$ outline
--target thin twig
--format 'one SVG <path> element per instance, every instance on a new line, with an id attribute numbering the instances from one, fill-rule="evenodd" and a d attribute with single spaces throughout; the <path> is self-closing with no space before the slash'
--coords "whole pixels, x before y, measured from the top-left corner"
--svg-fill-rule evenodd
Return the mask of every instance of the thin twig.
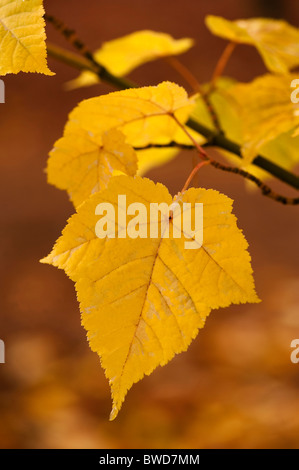
<path id="1" fill-rule="evenodd" d="M 140 150 L 144 150 L 156 148 L 176 148 L 184 150 L 194 150 L 194 145 L 182 144 L 178 143 L 174 141 L 172 141 L 167 144 L 149 144 L 145 146 L 140 147 L 136 146 L 134 146 L 134 148 L 136 151 Z"/>
<path id="2" fill-rule="evenodd" d="M 195 93 L 201 93 L 201 87 L 197 79 L 193 74 L 180 60 L 175 57 L 169 56 L 170 57 L 165 57 L 165 61 L 175 70 L 179 73 L 190 86 Z"/>
<path id="3" fill-rule="evenodd" d="M 207 108 L 210 115 L 215 128 L 219 133 L 223 133 L 222 132 L 220 124 L 216 111 L 213 106 L 211 102 L 207 93 L 203 89 L 201 85 L 193 74 L 180 60 L 175 57 L 167 57 L 166 60 L 185 80 L 191 87 L 195 93 L 199 93 Z"/>
<path id="4" fill-rule="evenodd" d="M 186 124 L 186 125 L 200 134 L 206 137 L 208 141 L 208 145 L 215 146 L 232 153 L 241 159 L 243 159 L 240 146 L 234 142 L 228 139 L 224 135 L 214 132 L 207 128 L 197 121 L 190 117 Z M 273 162 L 262 156 L 259 155 L 251 162 L 256 166 L 266 171 L 273 176 L 292 187 L 299 190 L 299 178 L 296 174 L 292 173 Z"/>
<path id="5" fill-rule="evenodd" d="M 211 163 L 211 161 L 209 160 L 206 160 L 199 162 L 193 169 L 187 179 L 181 191 L 181 193 L 182 193 L 187 190 L 188 187 L 196 173 L 204 166 Z"/>
<path id="6" fill-rule="evenodd" d="M 223 130 L 221 128 L 220 122 L 219 120 L 215 109 L 211 102 L 209 95 L 205 93 L 202 93 L 201 96 L 209 112 L 215 128 L 218 134 L 223 134 Z"/>
<path id="7" fill-rule="evenodd" d="M 45 14 L 45 19 L 55 27 L 80 53 L 84 57 L 93 65 L 92 70 L 102 81 L 107 81 L 113 85 L 120 89 L 124 89 L 136 87 L 136 85 L 128 80 L 114 75 L 109 72 L 105 67 L 97 62 L 93 55 L 87 47 L 84 42 L 79 39 L 76 33 L 73 29 L 68 28 L 63 22 L 52 15 Z"/>
<path id="8" fill-rule="evenodd" d="M 228 61 L 232 54 L 236 46 L 236 42 L 230 41 L 226 46 L 216 65 L 216 66 L 212 75 L 211 82 L 210 92 L 212 91 L 215 85 L 216 80 L 222 75 L 228 62 Z"/>
<path id="9" fill-rule="evenodd" d="M 170 116 L 174 119 L 177 124 L 187 136 L 191 141 L 194 145 L 198 152 L 201 159 L 205 160 L 209 159 L 209 158 L 206 152 L 203 148 L 195 139 L 190 133 L 184 125 L 176 118 L 175 114 L 172 114 L 171 112 Z"/>
<path id="10" fill-rule="evenodd" d="M 237 167 L 233 167 L 222 164 L 210 158 L 206 151 L 199 145 L 193 137 L 186 129 L 178 120 L 173 114 L 172 116 L 174 119 L 181 128 L 194 144 L 197 150 L 200 157 L 203 161 L 198 164 L 192 171 L 189 176 L 186 182 L 182 191 L 186 189 L 193 177 L 202 166 L 209 163 L 216 168 L 225 171 L 237 174 L 251 181 L 257 185 L 261 189 L 262 194 L 276 201 L 286 205 L 299 205 L 299 198 L 292 198 L 281 195 L 276 193 L 268 186 L 256 177 L 248 172 Z"/>
<path id="11" fill-rule="evenodd" d="M 299 198 L 292 198 L 284 196 L 274 192 L 272 189 L 255 176 L 249 173 L 248 172 L 237 167 L 231 167 L 220 163 L 214 160 L 210 159 L 211 165 L 218 169 L 240 175 L 256 184 L 259 188 L 261 190 L 262 194 L 276 201 L 286 205 L 299 205 Z"/>

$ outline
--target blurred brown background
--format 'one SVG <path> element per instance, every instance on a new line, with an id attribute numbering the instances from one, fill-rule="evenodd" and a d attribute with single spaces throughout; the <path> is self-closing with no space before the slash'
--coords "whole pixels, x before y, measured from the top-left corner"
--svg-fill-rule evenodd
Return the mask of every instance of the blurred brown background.
<path id="1" fill-rule="evenodd" d="M 257 305 L 235 306 L 213 312 L 189 350 L 133 387 L 116 421 L 107 421 L 111 406 L 109 388 L 98 358 L 88 347 L 72 283 L 63 272 L 38 262 L 51 248 L 73 210 L 66 193 L 47 185 L 44 171 L 48 153 L 56 139 L 60 137 L 69 112 L 81 99 L 110 91 L 111 87 L 104 85 L 68 92 L 64 91 L 63 83 L 77 75 L 77 71 L 50 59 L 50 67 L 57 73 L 54 78 L 30 74 L 5 77 L 7 103 L 0 105 L 1 225 L 0 257 L 1 285 L 0 337 L 6 343 L 6 364 L 0 364 L 0 448 L 228 448 L 299 447 L 299 365 L 290 361 L 290 340 L 299 337 L 299 260 L 298 241 L 299 227 L 298 208 L 282 206 L 256 193 L 248 194 L 241 179 L 212 169 L 202 169 L 200 185 L 216 188 L 235 199 L 234 210 L 249 242 L 258 293 L 263 301 Z M 297 26 L 299 17 L 298 0 L 271 1 L 204 0 L 114 0 L 110 2 L 98 0 L 45 0 L 46 11 L 68 22 L 93 49 L 105 41 L 144 28 L 170 33 L 177 38 L 188 36 L 196 39 L 196 47 L 182 57 L 182 61 L 193 71 L 200 81 L 208 80 L 225 42 L 211 35 L 203 24 L 206 13 L 220 15 L 233 19 L 257 16 L 283 17 Z M 226 72 L 241 80 L 249 80 L 265 70 L 261 60 L 253 48 L 240 45 L 234 53 Z M 149 174 L 154 180 L 165 183 L 173 194 L 180 189 L 192 167 L 192 156 L 187 152 L 179 155 L 175 161 Z M 130 77 L 143 85 L 155 84 L 167 79 L 186 85 L 180 77 L 162 60 L 137 69 Z M 48 24 L 47 33 L 50 41 L 69 47 L 56 31 Z M 292 194 L 284 185 L 276 184 L 277 189 Z"/>

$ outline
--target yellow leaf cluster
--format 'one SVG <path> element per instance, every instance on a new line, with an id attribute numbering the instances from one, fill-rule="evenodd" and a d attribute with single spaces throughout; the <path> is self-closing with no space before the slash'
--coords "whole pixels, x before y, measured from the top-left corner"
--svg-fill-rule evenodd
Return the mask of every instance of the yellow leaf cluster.
<path id="1" fill-rule="evenodd" d="M 182 126 L 188 118 L 195 104 L 195 100 L 188 97 L 186 91 L 181 87 L 171 82 L 164 82 L 156 86 L 132 89 L 116 92 L 83 101 L 72 111 L 66 125 L 63 137 L 56 142 L 48 160 L 48 181 L 61 189 L 66 189 L 75 206 L 79 204 L 95 191 L 104 188 L 112 174 L 113 170 L 120 170 L 130 175 L 134 174 L 133 151 L 127 146 L 142 148 L 152 144 L 167 144 L 173 141 L 184 143 L 190 143 L 189 139 L 182 130 Z M 125 136 L 122 142 L 125 149 L 116 148 L 112 159 L 113 151 L 110 147 L 110 156 L 107 161 L 107 152 L 103 152 L 103 135 L 112 130 L 120 132 Z M 166 152 L 157 152 L 156 157 L 149 161 L 150 156 L 155 152 L 151 149 L 147 155 L 142 155 L 142 166 L 147 169 L 153 164 L 153 159 L 157 162 L 164 158 L 166 160 L 174 156 L 173 148 Z M 116 157 L 116 152 L 123 153 L 122 167 Z M 125 164 L 129 154 L 129 162 Z"/>
<path id="2" fill-rule="evenodd" d="M 47 65 L 45 23 L 43 18 L 44 12 L 43 4 L 42 0 L 28 0 L 24 1 L 6 0 L 1 0 L 0 5 L 0 75 L 5 75 L 9 73 L 30 72 L 36 72 L 48 75 L 53 75 Z"/>
<path id="3" fill-rule="evenodd" d="M 133 384 L 152 372 L 159 365 L 164 365 L 176 354 L 187 349 L 212 309 L 240 303 L 260 301 L 255 292 L 246 240 L 237 226 L 235 217 L 232 213 L 232 200 L 214 190 L 192 188 L 173 199 L 164 185 L 138 177 L 119 176 L 112 178 L 104 191 L 94 194 L 79 207 L 76 214 L 72 216 L 52 251 L 42 262 L 51 264 L 64 270 L 75 283 L 82 316 L 82 322 L 87 331 L 91 349 L 98 353 L 111 387 L 113 403 L 111 419 L 116 417 L 127 392 Z M 192 203 L 203 203 L 204 211 L 203 226 L 204 242 L 198 250 L 184 250 L 184 236 L 191 238 L 186 232 L 181 238 L 165 237 L 163 232 L 156 238 L 96 238 L 95 227 L 97 220 L 95 209 L 100 202 L 110 202 L 117 209 L 118 195 L 126 195 L 128 205 L 134 202 L 142 202 L 148 209 L 151 202 L 171 204 L 173 200 Z M 175 212 L 171 224 L 176 225 L 178 221 Z M 116 233 L 124 228 L 115 223 Z"/>

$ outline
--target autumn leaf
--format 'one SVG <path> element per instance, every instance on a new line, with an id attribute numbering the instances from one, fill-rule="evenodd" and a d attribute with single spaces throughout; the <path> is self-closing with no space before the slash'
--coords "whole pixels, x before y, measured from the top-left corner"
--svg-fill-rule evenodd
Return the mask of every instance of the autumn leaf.
<path id="1" fill-rule="evenodd" d="M 81 133 L 69 134 L 56 142 L 55 147 L 50 154 L 47 171 L 48 175 L 48 181 L 54 184 L 61 189 L 67 190 L 70 198 L 76 207 L 90 195 L 107 187 L 108 182 L 112 175 L 114 170 L 118 170 L 132 176 L 137 172 L 137 157 L 135 151 L 130 145 L 126 144 L 124 135 L 119 131 L 114 129 L 106 132 L 100 137 L 96 143 L 91 139 L 86 131 L 82 130 Z"/>
<path id="2" fill-rule="evenodd" d="M 99 158 L 102 154 L 103 136 L 107 131 L 116 130 L 121 131 L 124 135 L 127 143 L 135 147 L 142 148 L 150 144 L 167 144 L 172 141 L 176 141 L 190 144 L 190 140 L 184 133 L 181 127 L 188 118 L 194 106 L 195 102 L 193 98 L 188 98 L 186 91 L 178 85 L 168 82 L 163 82 L 157 86 L 153 86 L 116 92 L 83 101 L 71 112 L 63 137 L 56 142 L 48 160 L 48 181 L 58 187 L 66 189 L 75 206 L 97 189 L 102 189 L 112 174 L 113 170 L 120 170 L 132 176 L 132 164 L 129 171 L 124 165 L 121 169 L 114 158 L 109 159 L 109 169 L 106 165 L 98 167 Z M 157 164 L 174 156 L 174 152 L 157 152 L 153 158 L 154 149 L 149 154 Z M 146 158 L 146 154 L 141 154 L 141 167 L 147 163 L 147 169 L 151 163 Z M 203 138 L 194 133 L 199 143 L 205 142 Z M 132 155 L 127 147 L 127 154 Z"/>
<path id="3" fill-rule="evenodd" d="M 1 0 L 0 7 L 0 75 L 5 75 L 9 73 L 30 72 L 36 72 L 48 75 L 54 75 L 49 69 L 47 65 L 45 23 L 43 18 L 44 12 L 43 4 L 42 0 L 28 0 L 24 1 L 6 0 Z"/>
<path id="4" fill-rule="evenodd" d="M 138 31 L 120 38 L 106 42 L 94 54 L 96 61 L 108 69 L 111 74 L 118 76 L 124 76 L 130 73 L 134 69 L 144 63 L 163 57 L 181 54 L 191 48 L 193 44 L 193 40 L 189 38 L 185 38 L 177 40 L 164 33 L 160 33 L 148 30 Z M 65 85 L 69 89 L 96 84 L 100 81 L 99 77 L 95 74 L 89 71 L 84 71 L 75 79 Z"/>
<path id="5" fill-rule="evenodd" d="M 241 231 L 237 228 L 236 219 L 232 212 L 232 200 L 214 190 L 198 189 L 193 188 L 172 198 L 165 186 L 139 177 L 118 176 L 111 179 L 106 190 L 93 195 L 78 208 L 76 214 L 72 216 L 50 255 L 41 261 L 62 268 L 75 283 L 82 316 L 82 323 L 87 330 L 91 349 L 99 354 L 103 368 L 111 386 L 113 405 L 111 420 L 116 417 L 127 392 L 133 384 L 152 372 L 159 365 L 165 365 L 174 355 L 186 350 L 204 324 L 211 310 L 233 304 L 259 301 L 255 291 L 247 243 Z M 185 239 L 192 239 L 192 234 L 184 228 L 182 238 L 174 238 L 171 231 L 168 239 L 162 229 L 156 238 L 96 238 L 95 227 L 99 217 L 95 215 L 95 208 L 102 202 L 111 203 L 118 214 L 118 195 L 126 195 L 127 206 L 140 201 L 150 214 L 150 203 L 165 203 L 169 206 L 174 200 L 178 204 L 191 203 L 191 211 L 194 217 L 194 203 L 203 203 L 203 244 L 197 249 L 185 249 Z M 181 228 L 180 211 L 174 210 L 170 225 Z M 117 235 L 124 230 L 123 221 L 118 225 L 117 214 L 115 225 Z M 125 225 L 127 229 L 133 218 L 128 218 Z M 152 221 L 147 218 L 147 230 Z M 119 210 L 123 217 L 124 206 Z M 169 220 L 169 213 L 163 215 Z"/>
<path id="6" fill-rule="evenodd" d="M 285 21 L 263 18 L 243 19 L 231 21 L 218 16 L 208 15 L 205 20 L 207 26 L 213 34 L 237 43 L 252 45 L 256 47 L 269 71 L 276 73 L 286 74 L 291 69 L 299 65 L 299 30 Z"/>

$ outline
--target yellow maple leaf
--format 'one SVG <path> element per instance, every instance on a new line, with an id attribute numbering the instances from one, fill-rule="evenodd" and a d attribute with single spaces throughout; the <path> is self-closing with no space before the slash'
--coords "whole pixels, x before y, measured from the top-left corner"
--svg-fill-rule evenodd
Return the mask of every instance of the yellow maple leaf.
<path id="1" fill-rule="evenodd" d="M 106 190 L 93 195 L 77 209 L 77 214 L 72 216 L 52 251 L 42 262 L 51 264 L 64 270 L 75 283 L 82 314 L 82 322 L 87 331 L 91 349 L 99 354 L 103 368 L 111 386 L 113 405 L 111 420 L 116 417 L 127 392 L 133 384 L 152 372 L 159 365 L 164 365 L 176 354 L 186 350 L 204 324 L 206 318 L 212 309 L 240 303 L 260 301 L 255 292 L 247 243 L 236 223 L 236 218 L 232 213 L 232 200 L 214 190 L 198 189 L 191 188 L 173 199 L 164 185 L 139 177 L 118 176 L 111 179 Z M 123 222 L 112 221 L 113 229 L 115 222 L 116 238 L 96 238 L 95 229 L 98 218 L 95 214 L 95 209 L 101 202 L 110 203 L 123 218 L 124 207 L 117 209 L 118 195 L 126 196 L 128 206 L 132 203 L 142 203 L 150 214 L 150 203 L 165 203 L 169 206 L 175 200 L 177 204 L 190 203 L 193 216 L 195 203 L 203 203 L 203 244 L 197 249 L 185 249 L 185 238 L 189 239 L 193 236 L 183 224 L 183 237 L 175 238 L 170 230 L 169 239 L 162 229 L 155 238 L 119 238 L 124 229 Z M 174 209 L 170 225 L 181 228 L 181 214 Z M 147 217 L 147 233 L 152 220 Z M 132 217 L 125 222 L 128 231 Z"/>
<path id="2" fill-rule="evenodd" d="M 120 38 L 106 42 L 94 54 L 95 59 L 102 65 L 108 69 L 113 75 L 122 76 L 129 74 L 132 70 L 140 65 L 158 58 L 168 56 L 181 54 L 191 48 L 193 44 L 193 40 L 189 38 L 185 38 L 176 40 L 168 34 L 147 30 L 138 31 Z M 96 84 L 100 81 L 97 75 L 88 71 L 84 71 L 75 79 L 65 85 L 69 89 Z"/>
<path id="3" fill-rule="evenodd" d="M 56 142 L 55 147 L 50 153 L 47 169 L 48 181 L 61 189 L 67 190 L 70 198 L 76 207 L 92 194 L 105 188 L 115 169 L 133 176 L 137 170 L 137 157 L 135 151 L 130 145 L 126 144 L 124 135 L 118 130 L 113 129 L 106 132 L 94 142 L 86 131 L 82 130 L 74 134 L 68 134 Z"/>
<path id="4" fill-rule="evenodd" d="M 262 58 L 266 66 L 271 72 L 287 74 L 289 70 L 299 65 L 299 30 L 285 21 L 263 18 L 243 19 L 232 21 L 217 16 L 209 15 L 205 20 L 208 27 L 212 33 L 223 38 L 239 43 L 252 45 L 256 47 Z"/>
<path id="5" fill-rule="evenodd" d="M 45 22 L 43 18 L 44 12 L 43 4 L 42 0 L 28 0 L 24 1 L 18 0 L 1 0 L 0 7 L 0 75 L 5 75 L 9 73 L 28 72 L 36 72 L 48 75 L 55 75 L 49 69 L 47 65 Z"/>
<path id="6" fill-rule="evenodd" d="M 102 152 L 103 134 L 108 131 L 115 130 L 120 131 L 124 134 L 127 144 L 141 148 L 151 144 L 167 144 L 173 140 L 190 144 L 190 139 L 184 133 L 181 127 L 188 118 L 194 106 L 195 102 L 193 98 L 188 98 L 186 91 L 178 85 L 168 82 L 164 82 L 159 85 L 116 92 L 83 101 L 71 112 L 64 131 L 64 136 L 55 143 L 48 162 L 48 179 L 50 183 L 60 188 L 66 189 L 75 205 L 79 203 L 97 189 L 102 189 L 112 174 L 112 170 L 120 170 L 132 176 L 132 165 L 129 172 L 127 168 L 115 165 L 115 159 L 109 159 L 109 172 L 107 165 L 101 168 L 97 173 L 96 166 Z M 146 153 L 140 152 L 140 172 L 174 157 L 175 153 L 172 148 L 165 151 L 151 149 Z M 193 132 L 200 144 L 206 141 L 197 134 Z"/>

